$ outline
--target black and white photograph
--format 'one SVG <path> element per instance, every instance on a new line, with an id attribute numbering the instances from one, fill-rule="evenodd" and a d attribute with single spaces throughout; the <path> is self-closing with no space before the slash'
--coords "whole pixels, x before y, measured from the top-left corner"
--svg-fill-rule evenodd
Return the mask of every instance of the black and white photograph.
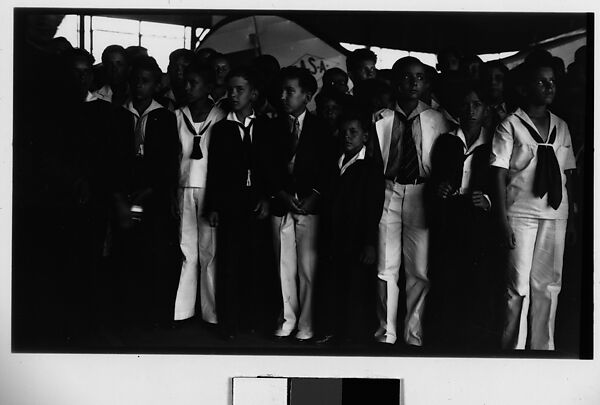
<path id="1" fill-rule="evenodd" d="M 592 9 L 467 11 L 463 8 L 352 11 L 291 8 L 213 7 L 160 1 L 148 8 L 85 7 L 48 5 L 10 7 L 11 39 L 9 98 L 11 131 L 7 147 L 7 268 L 7 350 L 12 364 L 58 359 L 58 368 L 102 361 L 103 379 L 115 368 L 138 370 L 131 389 L 145 391 L 144 400 L 103 392 L 103 402 L 58 395 L 44 398 L 29 392 L 20 403 L 169 403 L 169 387 L 146 372 L 168 362 L 182 386 L 206 384 L 213 369 L 222 393 L 188 399 L 179 390 L 174 404 L 377 403 L 355 399 L 350 382 L 391 385 L 394 402 L 426 404 L 432 398 L 450 403 L 501 404 L 507 397 L 497 374 L 528 364 L 533 386 L 559 389 L 556 381 L 530 372 L 563 362 L 575 378 L 594 363 L 594 293 L 594 240 L 595 14 Z M 486 396 L 465 393 L 469 365 L 476 365 L 471 373 L 485 375 L 488 362 L 496 363 Z M 600 401 L 600 391 L 577 379 L 580 394 L 551 396 L 559 403 Z M 418 396 L 425 383 L 406 372 L 410 370 L 437 380 L 447 394 Z M 433 370 L 440 359 L 447 373 L 458 364 L 462 383 Z M 257 395 L 234 398 L 235 377 Z M 515 404 L 536 402 L 525 381 Z M 48 365 L 38 371 L 59 379 Z M 25 382 L 17 371 L 10 379 Z"/>

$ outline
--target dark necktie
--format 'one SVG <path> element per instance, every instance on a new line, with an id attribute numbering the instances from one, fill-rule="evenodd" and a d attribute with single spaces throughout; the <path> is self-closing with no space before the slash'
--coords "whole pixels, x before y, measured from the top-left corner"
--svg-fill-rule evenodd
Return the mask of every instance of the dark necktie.
<path id="1" fill-rule="evenodd" d="M 289 120 L 290 124 L 291 136 L 291 150 L 292 156 L 294 156 L 299 142 L 300 129 L 300 125 L 299 121 L 297 117 L 292 117 L 290 116 Z"/>
<path id="2" fill-rule="evenodd" d="M 254 120 L 251 119 L 249 124 L 245 127 L 242 123 L 238 123 L 239 127 L 243 130 L 242 147 L 242 163 L 246 169 L 250 170 L 251 166 L 252 148 L 251 129 L 253 125 Z"/>
<path id="3" fill-rule="evenodd" d="M 191 122 L 185 114 L 183 114 L 185 124 L 189 131 L 194 134 L 192 151 L 189 159 L 198 160 L 203 159 L 203 154 L 200 146 L 200 142 L 203 134 L 207 131 L 211 123 L 210 121 L 197 133 L 194 127 Z"/>
<path id="4" fill-rule="evenodd" d="M 412 118 L 408 119 L 402 115 L 398 115 L 404 124 L 405 128 L 401 138 L 401 154 L 399 160 L 399 166 L 396 181 L 401 184 L 414 184 L 419 176 L 419 165 L 417 151 L 412 132 L 412 125 L 414 121 L 419 115 Z"/>
<path id="5" fill-rule="evenodd" d="M 533 189 L 533 193 L 536 197 L 543 198 L 547 193 L 548 197 L 548 205 L 554 209 L 558 209 L 562 201 L 562 178 L 559 165 L 552 145 L 556 139 L 556 127 L 554 127 L 549 135 L 547 143 L 544 141 L 534 128 L 528 123 L 520 117 L 518 117 L 534 139 L 538 143 L 537 160 Z"/>

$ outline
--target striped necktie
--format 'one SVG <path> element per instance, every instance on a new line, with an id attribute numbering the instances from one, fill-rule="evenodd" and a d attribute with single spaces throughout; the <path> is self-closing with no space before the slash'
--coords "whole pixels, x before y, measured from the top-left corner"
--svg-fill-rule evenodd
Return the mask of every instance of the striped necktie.
<path id="1" fill-rule="evenodd" d="M 401 138 L 401 153 L 399 161 L 398 174 L 395 182 L 402 184 L 414 184 L 419 176 L 419 165 L 417 151 L 413 136 L 412 127 L 413 122 L 419 115 L 409 119 L 400 114 L 400 118 L 404 124 L 405 128 Z"/>

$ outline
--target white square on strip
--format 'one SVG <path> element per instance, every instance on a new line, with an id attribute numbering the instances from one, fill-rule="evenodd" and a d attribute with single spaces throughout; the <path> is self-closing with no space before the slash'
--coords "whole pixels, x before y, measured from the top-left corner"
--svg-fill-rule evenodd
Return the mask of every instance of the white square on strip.
<path id="1" fill-rule="evenodd" d="M 237 377 L 233 379 L 233 405 L 288 405 L 288 378 L 261 378 Z"/>

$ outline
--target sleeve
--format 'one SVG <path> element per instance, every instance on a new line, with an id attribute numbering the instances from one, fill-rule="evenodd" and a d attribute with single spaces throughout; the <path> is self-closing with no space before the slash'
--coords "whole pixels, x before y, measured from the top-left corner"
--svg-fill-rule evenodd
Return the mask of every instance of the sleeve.
<path id="1" fill-rule="evenodd" d="M 490 165 L 496 167 L 508 169 L 510 165 L 510 161 L 512 154 L 514 140 L 513 129 L 508 119 L 507 119 L 498 125 L 494 134 L 492 142 L 492 148 L 490 156 Z"/>
<path id="2" fill-rule="evenodd" d="M 566 150 L 565 158 L 564 162 L 558 162 L 563 164 L 562 171 L 572 170 L 576 169 L 576 160 L 574 155 L 571 137 L 570 132 L 566 123 L 563 123 L 564 133 L 563 143 L 562 145 Z"/>
<path id="3" fill-rule="evenodd" d="M 367 208 L 366 212 L 368 216 L 366 232 L 366 245 L 377 246 L 379 231 L 379 224 L 382 214 L 385 196 L 385 180 L 380 162 L 376 160 L 370 160 L 367 187 L 365 197 L 367 200 Z"/>
<path id="4" fill-rule="evenodd" d="M 218 203 L 218 196 L 220 192 L 219 187 L 220 183 L 218 179 L 221 173 L 221 166 L 223 163 L 223 138 L 222 123 L 220 122 L 213 126 L 208 149 L 209 157 L 207 165 L 207 169 L 206 192 L 204 208 L 204 214 L 213 211 L 217 211 Z"/>
<path id="5" fill-rule="evenodd" d="M 152 182 L 154 187 L 169 191 L 177 188 L 179 175 L 179 159 L 181 149 L 175 114 L 165 109 L 161 117 L 164 123 L 161 127 L 162 131 L 159 135 L 160 141 L 155 144 L 158 148 L 155 154 L 155 158 L 152 163 Z"/>

